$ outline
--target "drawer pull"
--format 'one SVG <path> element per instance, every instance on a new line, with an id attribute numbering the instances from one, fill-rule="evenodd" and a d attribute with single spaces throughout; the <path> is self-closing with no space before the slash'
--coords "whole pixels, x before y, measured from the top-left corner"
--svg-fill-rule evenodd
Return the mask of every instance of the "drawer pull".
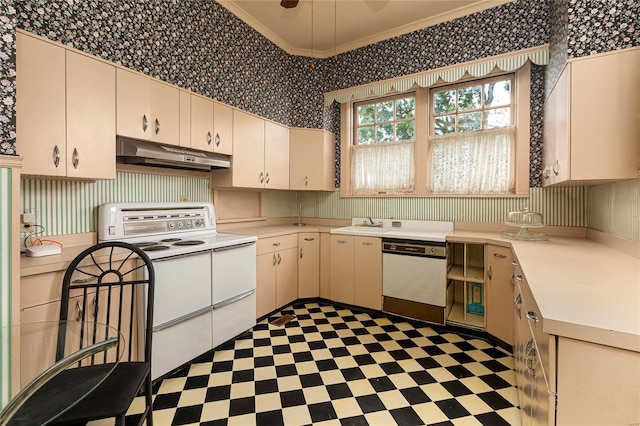
<path id="1" fill-rule="evenodd" d="M 492 278 L 492 266 L 489 266 L 488 272 L 487 274 L 490 281 Z"/>
<path id="2" fill-rule="evenodd" d="M 273 261 L 272 265 L 274 266 L 278 263 L 277 262 L 276 254 L 273 254 Z"/>
<path id="3" fill-rule="evenodd" d="M 513 267 L 518 266 L 518 264 L 516 260 L 512 260 L 511 264 L 512 264 Z"/>
<path id="4" fill-rule="evenodd" d="M 337 240 L 338 245 L 339 244 L 344 244 L 348 242 L 345 240 Z"/>
<path id="5" fill-rule="evenodd" d="M 278 252 L 277 256 L 278 258 L 278 262 L 276 263 L 280 264 L 281 262 L 281 256 Z"/>
<path id="6" fill-rule="evenodd" d="M 503 254 L 499 253 L 493 253 L 493 255 L 495 258 L 502 259 L 506 258 L 507 256 Z"/>
<path id="7" fill-rule="evenodd" d="M 514 274 L 514 278 L 518 281 L 521 282 L 523 281 L 523 279 L 522 275 Z"/>
<path id="8" fill-rule="evenodd" d="M 76 304 L 77 315 L 76 316 L 76 321 L 79 322 L 82 320 L 83 320 L 84 315 L 84 311 L 83 306 L 79 301 Z"/>
<path id="9" fill-rule="evenodd" d="M 362 244 L 366 246 L 370 246 L 374 244 L 370 242 L 363 242 Z"/>
<path id="10" fill-rule="evenodd" d="M 145 133 L 148 127 L 148 120 L 145 113 L 145 115 L 143 115 L 142 124 L 143 133 L 144 131 Z"/>
<path id="11" fill-rule="evenodd" d="M 300 257 L 302 260 L 303 256 L 303 249 L 301 246 L 300 251 Z"/>
<path id="12" fill-rule="evenodd" d="M 55 145 L 52 155 L 52 159 L 53 163 L 56 168 L 59 166 L 60 160 L 60 151 L 57 145 Z"/>
<path id="13" fill-rule="evenodd" d="M 526 313 L 526 317 L 531 321 L 535 323 L 539 322 L 539 318 L 535 312 L 533 311 L 527 311 Z"/>
<path id="14" fill-rule="evenodd" d="M 514 300 L 514 307 L 515 311 L 518 316 L 519 320 L 520 319 L 522 318 L 520 304 L 521 306 L 522 300 L 521 294 L 518 294 Z"/>
<path id="15" fill-rule="evenodd" d="M 303 241 L 313 241 L 316 239 L 312 237 L 307 237 L 303 239 L 305 240 Z"/>
<path id="16" fill-rule="evenodd" d="M 220 145 L 221 141 L 221 139 L 218 133 L 216 133 L 215 140 L 215 145 L 218 146 Z"/>
<path id="17" fill-rule="evenodd" d="M 273 246 L 277 246 L 276 247 L 281 245 L 281 242 L 276 242 L 272 243 Z"/>

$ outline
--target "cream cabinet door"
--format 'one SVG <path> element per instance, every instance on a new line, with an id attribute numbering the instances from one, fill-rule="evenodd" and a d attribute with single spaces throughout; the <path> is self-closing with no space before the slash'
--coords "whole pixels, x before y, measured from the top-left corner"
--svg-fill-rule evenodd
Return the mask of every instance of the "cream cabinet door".
<path id="1" fill-rule="evenodd" d="M 213 102 L 213 118 L 214 122 L 213 127 L 214 138 L 213 151 L 217 153 L 232 155 L 233 153 L 233 109 L 229 106 L 217 102 Z"/>
<path id="2" fill-rule="evenodd" d="M 354 304 L 360 306 L 378 310 L 382 310 L 382 262 L 381 239 L 374 237 L 355 237 L 354 246 Z"/>
<path id="3" fill-rule="evenodd" d="M 233 138 L 234 144 L 232 162 L 232 184 L 234 187 L 257 188 L 264 188 L 265 184 L 265 173 L 264 169 L 265 159 L 265 120 L 242 111 L 234 110 L 233 115 Z"/>
<path id="4" fill-rule="evenodd" d="M 345 235 L 331 235 L 330 253 L 331 259 L 331 285 L 331 300 L 349 304 L 354 304 L 355 299 L 354 286 L 354 237 Z"/>
<path id="5" fill-rule="evenodd" d="M 301 190 L 334 190 L 334 153 L 335 135 L 319 129 L 313 129 L 291 128 L 290 155 L 290 189 Z"/>
<path id="6" fill-rule="evenodd" d="M 213 102 L 206 98 L 191 94 L 191 148 L 212 152 L 213 148 Z"/>
<path id="7" fill-rule="evenodd" d="M 151 90 L 151 79 L 123 69 L 118 68 L 116 73 L 117 101 L 117 134 L 123 136 L 147 140 L 152 140 L 152 131 Z"/>
<path id="8" fill-rule="evenodd" d="M 67 129 L 66 144 L 67 150 L 66 173 L 68 177 L 85 178 L 116 179 L 116 156 L 115 151 L 116 119 L 115 115 L 116 101 L 116 71 L 113 65 L 67 50 L 66 57 L 66 69 Z"/>
<path id="9" fill-rule="evenodd" d="M 331 250 L 330 252 L 331 244 L 331 235 L 328 233 L 320 233 L 320 286 L 320 297 L 331 300 Z"/>
<path id="10" fill-rule="evenodd" d="M 513 346 L 514 338 L 513 299 L 513 289 L 510 283 L 514 268 L 511 263 L 513 257 L 511 248 L 492 245 L 486 245 L 486 252 L 487 256 L 486 283 L 486 332 Z"/>
<path id="11" fill-rule="evenodd" d="M 16 109 L 18 153 L 24 157 L 21 173 L 27 175 L 65 176 L 66 172 L 65 106 L 65 49 L 17 31 L 17 92 Z"/>
<path id="12" fill-rule="evenodd" d="M 265 140 L 264 151 L 265 164 L 264 168 L 265 172 L 265 188 L 272 189 L 289 189 L 289 130 L 287 127 L 267 121 L 265 124 Z"/>
<path id="13" fill-rule="evenodd" d="M 320 244 L 319 233 L 300 233 L 298 243 L 298 298 L 311 298 L 320 296 L 320 291 L 319 287 L 320 279 Z"/>
<path id="14" fill-rule="evenodd" d="M 185 147 L 191 147 L 191 94 L 186 91 L 180 90 L 179 97 L 179 145 Z"/>
<path id="15" fill-rule="evenodd" d="M 276 253 L 278 259 L 277 264 L 276 297 L 276 308 L 282 308 L 298 298 L 298 271 L 297 248 L 289 248 L 291 249 L 282 250 Z"/>
<path id="16" fill-rule="evenodd" d="M 257 256 L 256 309 L 256 318 L 259 318 L 275 310 L 276 308 L 276 283 L 277 257 L 277 253 L 268 253 Z"/>
<path id="17" fill-rule="evenodd" d="M 151 82 L 151 111 L 152 117 L 151 130 L 151 140 L 155 142 L 173 145 L 179 145 L 179 140 L 180 104 L 179 97 L 180 91 L 175 87 L 153 80 Z"/>

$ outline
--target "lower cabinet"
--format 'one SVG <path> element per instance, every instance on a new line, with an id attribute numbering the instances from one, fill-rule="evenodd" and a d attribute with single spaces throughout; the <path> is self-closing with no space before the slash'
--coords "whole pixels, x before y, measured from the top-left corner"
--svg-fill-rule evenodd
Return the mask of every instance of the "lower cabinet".
<path id="1" fill-rule="evenodd" d="M 320 238 L 319 233 L 300 233 L 298 237 L 298 250 L 299 254 L 298 263 L 298 298 L 308 298 L 319 297 L 320 293 Z"/>
<path id="2" fill-rule="evenodd" d="M 331 299 L 331 235 L 328 233 L 320 233 L 320 273 L 319 294 L 321 298 Z"/>
<path id="3" fill-rule="evenodd" d="M 378 310 L 382 310 L 382 264 L 381 239 L 376 237 L 368 237 L 333 235 L 330 238 L 330 296 L 331 300 Z"/>
<path id="4" fill-rule="evenodd" d="M 256 317 L 259 318 L 281 307 L 298 298 L 298 233 L 276 237 L 271 237 L 258 240 L 257 249 L 257 271 L 256 294 Z"/>
<path id="5" fill-rule="evenodd" d="M 513 289 L 511 283 L 511 278 L 513 271 L 513 256 L 511 248 L 492 245 L 488 244 L 485 249 L 487 262 L 486 273 L 486 331 L 493 336 L 498 338 L 509 345 L 513 345 Z"/>

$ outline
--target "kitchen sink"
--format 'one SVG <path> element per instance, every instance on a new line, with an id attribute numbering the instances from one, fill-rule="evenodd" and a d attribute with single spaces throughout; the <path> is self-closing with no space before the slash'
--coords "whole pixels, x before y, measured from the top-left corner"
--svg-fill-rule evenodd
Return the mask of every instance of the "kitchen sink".
<path id="1" fill-rule="evenodd" d="M 389 231 L 389 229 L 380 227 L 353 226 L 348 227 L 340 228 L 334 231 L 340 231 L 345 233 L 358 234 L 373 234 L 371 235 L 383 234 Z"/>

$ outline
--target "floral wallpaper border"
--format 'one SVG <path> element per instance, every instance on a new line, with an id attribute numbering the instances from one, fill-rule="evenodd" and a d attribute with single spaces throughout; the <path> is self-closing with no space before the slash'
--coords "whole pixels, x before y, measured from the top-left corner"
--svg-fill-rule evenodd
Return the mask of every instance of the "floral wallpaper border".
<path id="1" fill-rule="evenodd" d="M 3 0 L 0 4 L 0 154 L 13 155 L 16 153 L 16 138 L 15 105 L 16 77 L 15 54 L 15 19 L 16 11 L 13 5 L 13 0 Z"/>

